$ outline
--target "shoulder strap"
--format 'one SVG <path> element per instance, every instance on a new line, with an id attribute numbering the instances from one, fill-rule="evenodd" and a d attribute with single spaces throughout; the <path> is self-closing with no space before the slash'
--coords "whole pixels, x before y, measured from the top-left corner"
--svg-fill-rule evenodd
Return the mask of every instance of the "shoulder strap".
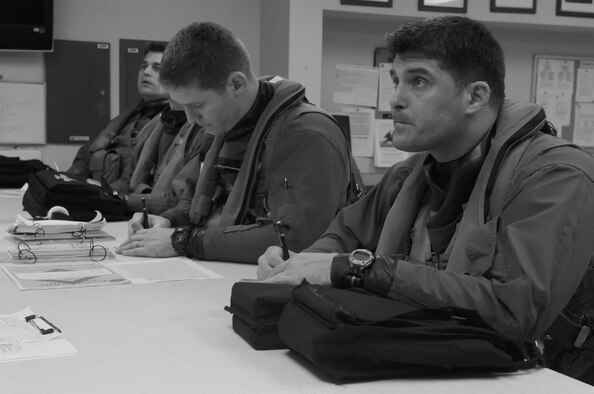
<path id="1" fill-rule="evenodd" d="M 498 216 L 502 211 L 513 183 L 513 178 L 518 164 L 530 144 L 538 144 L 535 150 L 536 154 L 555 148 L 565 146 L 576 146 L 573 144 L 560 138 L 538 138 L 543 135 L 539 132 L 528 138 L 523 139 L 510 148 L 505 159 L 500 166 L 497 172 L 497 178 L 496 185 L 491 192 L 489 204 L 490 208 L 490 217 Z"/>

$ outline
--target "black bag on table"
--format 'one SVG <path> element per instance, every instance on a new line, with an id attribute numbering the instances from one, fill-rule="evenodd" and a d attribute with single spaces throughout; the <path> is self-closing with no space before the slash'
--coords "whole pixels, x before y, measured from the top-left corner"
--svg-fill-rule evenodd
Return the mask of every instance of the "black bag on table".
<path id="1" fill-rule="evenodd" d="M 393 300 L 356 291 L 309 285 L 305 283 L 295 289 L 280 318 L 279 327 L 280 338 L 288 347 L 308 360 L 326 376 L 337 382 L 378 379 L 430 374 L 438 374 L 454 371 L 474 372 L 483 371 L 510 371 L 535 367 L 542 359 L 535 346 L 528 345 L 531 355 L 524 354 L 523 347 L 507 339 L 492 329 L 473 311 L 454 309 L 421 309 Z"/>
<path id="2" fill-rule="evenodd" d="M 232 288 L 230 304 L 224 309 L 233 314 L 232 321 L 233 330 L 250 344 L 256 350 L 286 349 L 278 334 L 278 324 L 281 313 L 288 301 L 295 286 L 291 285 L 248 282 L 236 282 Z"/>
<path id="3" fill-rule="evenodd" d="M 30 173 L 28 188 L 23 197 L 23 208 L 33 216 L 45 216 L 50 208 L 57 206 L 61 206 L 67 209 L 72 220 L 92 220 L 95 216 L 95 210 L 99 211 L 108 221 L 118 221 L 131 219 L 132 213 L 125 201 L 105 190 L 101 186 L 91 183 L 83 176 L 60 172 L 49 169 Z"/>

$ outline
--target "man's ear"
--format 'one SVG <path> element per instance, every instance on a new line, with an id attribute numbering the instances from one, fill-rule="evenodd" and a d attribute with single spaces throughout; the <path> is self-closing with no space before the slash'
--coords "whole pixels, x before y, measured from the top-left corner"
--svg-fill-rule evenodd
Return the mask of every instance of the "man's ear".
<path id="1" fill-rule="evenodd" d="M 468 113 L 475 113 L 479 111 L 483 108 L 488 106 L 490 101 L 491 90 L 489 85 L 483 81 L 476 81 L 469 84 L 467 88 L 468 95 L 467 110 Z"/>
<path id="2" fill-rule="evenodd" d="M 245 91 L 247 86 L 248 80 L 245 74 L 239 71 L 235 71 L 229 74 L 227 86 L 230 88 L 234 95 L 241 95 Z"/>

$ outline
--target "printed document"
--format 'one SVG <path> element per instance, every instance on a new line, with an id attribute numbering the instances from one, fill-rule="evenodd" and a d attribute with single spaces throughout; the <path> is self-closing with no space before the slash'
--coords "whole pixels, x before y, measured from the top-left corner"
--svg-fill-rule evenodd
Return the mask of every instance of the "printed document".
<path id="1" fill-rule="evenodd" d="M 195 261 L 185 258 L 176 257 L 174 258 L 163 258 L 152 260 L 142 259 L 126 261 L 115 261 L 105 264 L 112 270 L 129 279 L 132 284 L 151 283 L 155 282 L 197 279 L 205 279 L 220 278 L 220 275 L 201 266 Z"/>
<path id="2" fill-rule="evenodd" d="M 26 317 L 31 315 L 35 316 L 31 309 L 26 308 L 18 312 L 10 315 L 0 315 L 0 362 L 6 361 L 59 356 L 77 354 L 76 348 L 63 336 L 61 332 L 56 330 L 48 334 L 42 334 L 40 330 L 33 324 L 27 321 Z"/>

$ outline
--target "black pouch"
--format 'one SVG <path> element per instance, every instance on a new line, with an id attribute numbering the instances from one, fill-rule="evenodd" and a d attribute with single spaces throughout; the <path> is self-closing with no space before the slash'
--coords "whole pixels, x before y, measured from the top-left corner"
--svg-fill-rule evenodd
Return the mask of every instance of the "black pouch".
<path id="1" fill-rule="evenodd" d="M 534 347 L 530 347 L 530 355 L 525 355 L 524 348 L 491 329 L 475 312 L 456 309 L 419 309 L 397 301 L 355 291 L 303 284 L 295 289 L 281 316 L 279 323 L 279 336 L 288 347 L 308 360 L 322 373 L 336 382 L 379 379 L 430 374 L 441 374 L 453 371 L 476 372 L 481 371 L 511 371 L 523 368 L 533 368 L 542 360 Z"/>
<path id="2" fill-rule="evenodd" d="M 278 322 L 283 309 L 288 301 L 295 286 L 291 285 L 248 282 L 236 282 L 232 288 L 230 304 L 224 309 L 233 314 L 232 320 L 233 330 L 250 344 L 256 350 L 286 349 L 278 334 Z"/>

